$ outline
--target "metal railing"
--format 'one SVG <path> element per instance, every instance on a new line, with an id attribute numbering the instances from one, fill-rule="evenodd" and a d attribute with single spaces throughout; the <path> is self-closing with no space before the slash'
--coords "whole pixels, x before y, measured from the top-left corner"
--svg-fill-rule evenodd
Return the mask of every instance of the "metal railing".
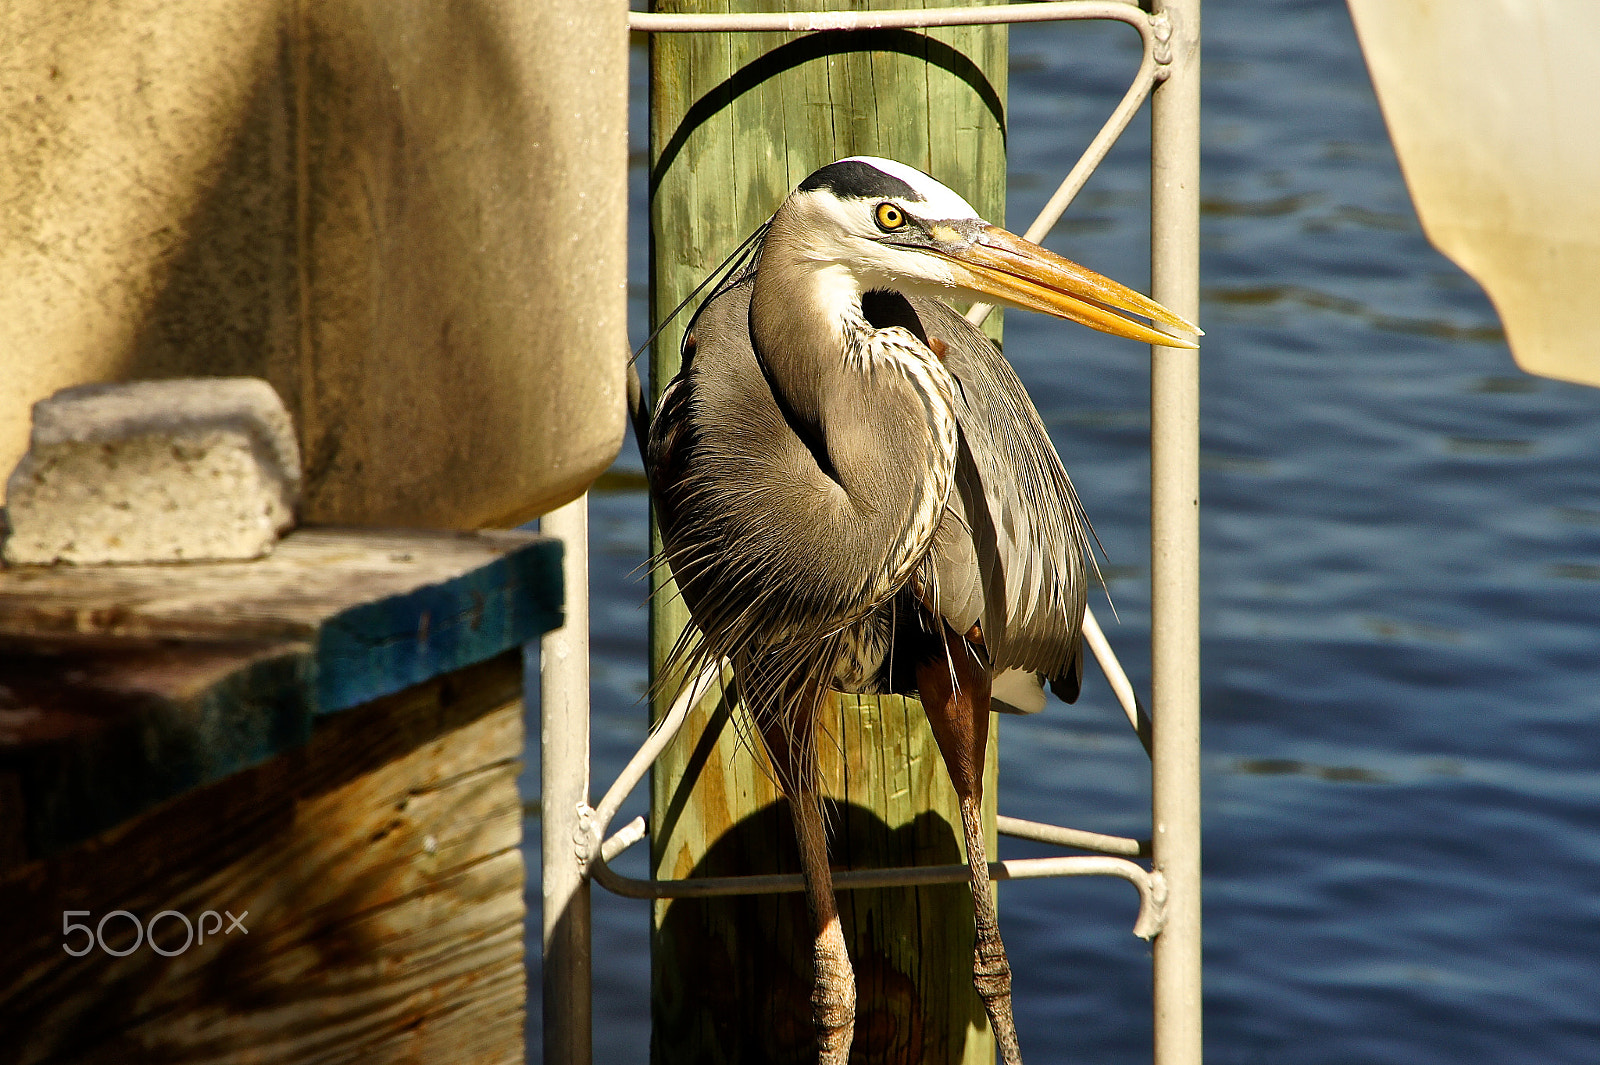
<path id="1" fill-rule="evenodd" d="M 1153 347 L 1151 371 L 1152 635 L 1152 719 L 1145 711 L 1091 611 L 1084 616 L 1084 636 L 1152 760 L 1152 839 L 1141 841 L 999 817 L 1000 833 L 1100 854 L 990 862 L 994 880 L 1106 874 L 1131 881 L 1141 897 L 1134 933 L 1154 940 L 1153 1012 L 1155 1065 L 1196 1065 L 1201 1059 L 1198 540 L 1198 358 L 1188 350 Z M 689 709 L 723 677 L 711 667 L 692 680 L 596 807 L 589 805 L 587 505 L 583 498 L 544 517 L 541 528 L 567 544 L 568 626 L 545 637 L 542 647 L 543 993 L 545 1065 L 588 1065 L 592 1057 L 588 879 L 622 896 L 652 899 L 804 890 L 800 874 L 643 880 L 619 875 L 607 864 L 647 834 L 643 817 L 607 836 L 614 813 L 681 728 Z M 1199 0 L 1153 0 L 1150 11 L 1121 0 L 1067 0 L 996 7 L 860 12 L 630 15 L 630 29 L 645 32 L 816 32 L 1077 20 L 1115 20 L 1136 28 L 1144 45 L 1138 70 L 1119 104 L 1024 235 L 1037 242 L 1051 229 L 1147 98 L 1152 98 L 1152 296 L 1191 321 L 1198 318 Z M 836 872 L 838 890 L 967 881 L 967 865 Z M 990 310 L 980 303 L 967 313 L 976 325 Z M 1148 871 L 1131 858 L 1149 858 Z"/>

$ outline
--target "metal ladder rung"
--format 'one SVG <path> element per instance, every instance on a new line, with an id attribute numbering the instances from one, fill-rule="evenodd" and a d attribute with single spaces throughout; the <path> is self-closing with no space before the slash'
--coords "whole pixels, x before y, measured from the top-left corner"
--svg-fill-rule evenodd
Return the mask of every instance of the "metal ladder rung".
<path id="1" fill-rule="evenodd" d="M 641 899 L 674 899 L 799 892 L 806 890 L 803 876 L 797 873 L 688 878 L 679 880 L 638 879 L 618 874 L 606 863 L 648 835 L 643 818 L 636 818 L 608 840 L 590 860 L 586 872 L 598 883 L 619 896 Z M 1164 877 L 1124 858 L 1101 855 L 1086 855 L 993 861 L 988 863 L 990 879 L 997 881 L 1097 875 L 1112 876 L 1129 881 L 1140 893 L 1140 909 L 1132 932 L 1147 941 L 1156 935 L 1164 923 L 1166 894 Z M 964 863 L 933 866 L 833 870 L 834 890 L 851 890 L 970 882 L 972 872 Z M 1138 841 L 1125 841 L 1138 847 Z"/>
<path id="2" fill-rule="evenodd" d="M 722 681 L 726 663 L 708 662 L 680 693 L 668 711 L 595 808 L 579 805 L 579 851 L 585 875 L 619 896 L 644 899 L 704 897 L 801 891 L 805 884 L 799 873 L 663 880 L 631 878 L 613 871 L 608 863 L 647 836 L 645 819 L 637 817 L 609 837 L 605 834 L 622 803 L 680 731 L 692 707 Z M 1130 881 L 1140 892 L 1141 905 L 1133 934 L 1149 940 L 1164 923 L 1165 884 L 1160 876 L 1126 859 L 1150 855 L 1150 842 L 1002 816 L 997 819 L 998 832 L 1011 837 L 1100 852 L 1096 855 L 1007 860 L 988 863 L 992 880 L 1094 875 L 1110 875 Z M 965 864 L 836 871 L 834 879 L 838 890 L 943 883 L 967 883 L 971 872 Z"/>

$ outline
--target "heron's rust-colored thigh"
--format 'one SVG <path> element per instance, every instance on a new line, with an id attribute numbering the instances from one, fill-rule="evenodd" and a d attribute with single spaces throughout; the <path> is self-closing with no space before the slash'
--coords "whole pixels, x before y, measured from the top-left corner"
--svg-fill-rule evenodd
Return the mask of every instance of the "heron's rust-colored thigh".
<path id="1" fill-rule="evenodd" d="M 944 626 L 943 647 L 930 643 L 930 652 L 917 664 L 916 677 L 922 703 L 958 796 L 962 798 L 981 798 L 984 757 L 989 729 L 991 679 L 984 663 L 963 638 Z"/>

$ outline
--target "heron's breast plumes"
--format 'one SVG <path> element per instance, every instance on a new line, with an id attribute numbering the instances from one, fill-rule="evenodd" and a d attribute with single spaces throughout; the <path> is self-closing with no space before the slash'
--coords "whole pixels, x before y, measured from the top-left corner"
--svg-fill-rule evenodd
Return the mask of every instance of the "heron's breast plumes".
<path id="1" fill-rule="evenodd" d="M 924 476 L 920 485 L 911 493 L 905 524 L 891 542 L 882 583 L 874 591 L 874 609 L 903 587 L 928 554 L 952 489 L 956 459 L 958 427 L 952 403 L 953 380 L 936 354 L 914 334 L 900 326 L 862 332 L 853 348 L 864 373 L 899 374 L 920 404 L 921 421 L 913 421 L 898 439 L 892 434 L 879 441 L 884 464 L 922 463 Z"/>
<path id="2" fill-rule="evenodd" d="M 709 649 L 730 658 L 757 653 L 820 672 L 838 686 L 862 687 L 888 649 L 888 633 L 871 620 L 927 560 L 953 483 L 958 430 L 952 403 L 953 379 L 925 344 L 906 328 L 874 328 L 861 318 L 826 363 L 792 356 L 781 336 L 758 354 L 747 324 L 750 286 L 744 285 L 715 299 L 695 328 L 700 343 L 691 368 L 663 399 L 655 439 L 664 454 L 662 483 L 655 486 L 666 559 Z"/>

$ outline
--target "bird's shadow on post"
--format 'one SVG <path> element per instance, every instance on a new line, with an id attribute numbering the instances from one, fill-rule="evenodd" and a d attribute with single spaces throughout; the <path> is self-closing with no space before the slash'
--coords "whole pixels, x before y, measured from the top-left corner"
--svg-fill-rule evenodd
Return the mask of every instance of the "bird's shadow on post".
<path id="1" fill-rule="evenodd" d="M 817 1060 L 811 1000 L 813 984 L 812 927 L 803 893 L 674 900 L 659 909 L 651 947 L 656 953 L 652 1065 L 723 1062 L 809 1065 Z M 856 976 L 858 1002 L 851 1062 L 857 1065 L 936 1065 L 963 1061 L 970 1029 L 983 1029 L 987 1022 L 969 979 L 973 947 L 973 911 L 969 887 L 958 884 L 838 892 L 840 913 Z M 829 800 L 830 856 L 836 868 L 961 863 L 962 851 L 952 824 L 936 813 L 926 812 L 896 829 L 866 807 Z M 721 836 L 692 870 L 693 877 L 801 871 L 787 801 L 780 801 L 746 817 Z"/>
<path id="2" fill-rule="evenodd" d="M 924 33 L 896 28 L 892 30 L 834 31 L 814 33 L 789 42 L 759 56 L 704 93 L 691 104 L 667 140 L 650 170 L 649 191 L 652 196 L 693 133 L 710 119 L 765 82 L 813 60 L 855 52 L 891 52 L 913 56 L 949 72 L 971 87 L 995 120 L 1004 139 L 1006 127 L 1005 104 L 999 91 L 978 64 L 949 44 Z"/>

